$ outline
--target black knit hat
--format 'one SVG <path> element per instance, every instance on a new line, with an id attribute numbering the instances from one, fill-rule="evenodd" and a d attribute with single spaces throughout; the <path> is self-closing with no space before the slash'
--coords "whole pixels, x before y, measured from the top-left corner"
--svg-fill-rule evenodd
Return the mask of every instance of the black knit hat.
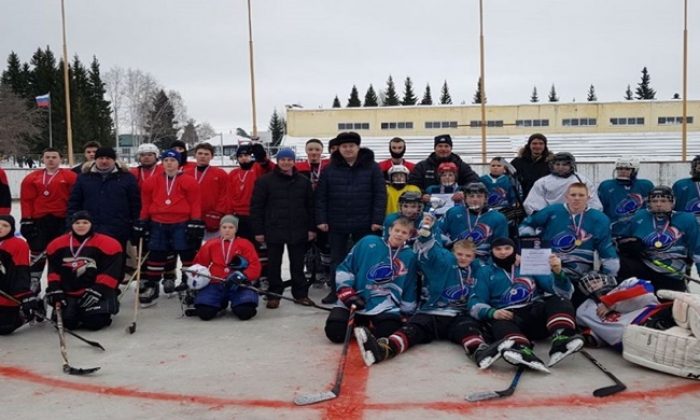
<path id="1" fill-rule="evenodd" d="M 13 216 L 11 215 L 0 215 L 0 220 L 2 220 L 10 224 L 11 228 L 9 234 L 4 237 L 0 239 L 4 239 L 6 238 L 13 237 L 15 233 L 15 220 Z"/>
<path id="2" fill-rule="evenodd" d="M 182 148 L 186 151 L 187 151 L 187 146 L 185 142 L 181 140 L 176 140 L 172 142 L 171 142 L 169 146 L 169 148 L 181 147 Z"/>
<path id="3" fill-rule="evenodd" d="M 90 222 L 91 223 L 93 223 L 92 217 L 91 217 L 90 213 L 84 210 L 81 210 L 76 212 L 70 217 L 71 225 L 75 223 L 76 221 L 81 220 L 86 220 Z"/>
<path id="4" fill-rule="evenodd" d="M 328 145 L 329 153 L 333 147 L 337 147 L 338 146 L 337 139 L 338 138 L 334 138 L 329 140 Z"/>
<path id="5" fill-rule="evenodd" d="M 355 132 L 343 132 L 337 135 L 335 140 L 337 145 L 339 146 L 344 143 L 354 143 L 359 146 L 361 142 L 361 138 L 359 134 Z"/>
<path id="6" fill-rule="evenodd" d="M 439 144 L 447 144 L 451 147 L 453 146 L 452 139 L 450 135 L 448 134 L 443 134 L 434 137 L 434 146 L 436 146 Z"/>
<path id="7" fill-rule="evenodd" d="M 496 238 L 492 241 L 491 246 L 492 249 L 497 247 L 507 245 L 512 247 L 515 248 L 515 244 L 513 240 L 507 237 L 498 237 L 500 238 Z"/>
<path id="8" fill-rule="evenodd" d="M 98 148 L 95 154 L 95 159 L 102 157 L 107 157 L 116 160 L 116 154 L 115 150 L 111 147 L 102 147 Z"/>

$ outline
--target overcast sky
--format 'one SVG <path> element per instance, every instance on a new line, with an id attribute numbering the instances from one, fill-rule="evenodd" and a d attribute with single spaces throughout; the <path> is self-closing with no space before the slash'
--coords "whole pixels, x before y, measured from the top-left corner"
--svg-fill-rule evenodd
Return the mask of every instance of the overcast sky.
<path id="1" fill-rule="evenodd" d="M 272 110 L 294 102 L 308 108 L 330 107 L 336 93 L 344 106 L 354 83 L 362 96 L 371 82 L 377 90 L 384 89 L 387 76 L 391 74 L 401 92 L 406 75 L 412 78 L 417 96 L 421 97 L 428 82 L 436 100 L 443 81 L 447 80 L 454 103 L 471 102 L 479 74 L 479 39 L 478 0 L 252 0 L 258 123 L 259 130 L 266 130 Z M 627 83 L 634 89 L 646 65 L 660 100 L 682 91 L 682 54 L 683 0 L 484 0 L 487 96 L 491 104 L 526 103 L 535 85 L 542 101 L 553 83 L 562 101 L 585 101 L 588 86 L 593 83 L 600 101 L 622 100 Z M 65 0 L 69 56 L 77 54 L 84 63 L 96 55 L 105 74 L 112 66 L 137 68 L 150 73 L 166 88 L 181 92 L 190 116 L 199 122 L 208 121 L 218 131 L 252 127 L 249 69 L 246 0 Z M 11 50 L 18 53 L 22 61 L 28 61 L 35 49 L 49 45 L 58 56 L 61 52 L 60 0 L 0 0 L 0 58 L 4 61 Z M 689 1 L 689 99 L 700 98 L 700 28 L 700 7 L 700 3 Z"/>

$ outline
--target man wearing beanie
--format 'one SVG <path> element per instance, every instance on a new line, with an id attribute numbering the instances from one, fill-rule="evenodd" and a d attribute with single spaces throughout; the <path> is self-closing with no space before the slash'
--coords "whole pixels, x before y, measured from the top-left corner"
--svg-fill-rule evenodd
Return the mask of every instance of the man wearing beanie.
<path id="1" fill-rule="evenodd" d="M 97 232 L 109 235 L 120 243 L 122 249 L 126 249 L 126 244 L 130 237 L 134 223 L 138 220 L 141 207 L 140 195 L 136 179 L 129 171 L 126 164 L 116 161 L 116 153 L 112 147 L 101 147 L 96 151 L 94 160 L 85 164 L 71 192 L 68 204 L 68 214 L 73 214 L 81 210 L 88 211 L 92 217 L 93 229 Z"/>
<path id="2" fill-rule="evenodd" d="M 315 199 L 315 221 L 319 230 L 329 233 L 329 241 L 331 253 L 330 282 L 331 291 L 322 301 L 326 303 L 336 302 L 336 291 L 335 270 L 337 266 L 345 257 L 348 251 L 348 241 L 355 243 L 365 235 L 381 231 L 386 209 L 386 188 L 384 178 L 378 165 L 374 161 L 374 153 L 369 149 L 360 147 L 361 138 L 356 132 L 342 132 L 335 139 L 340 148 L 332 154 L 329 166 L 322 172 Z"/>
<path id="3" fill-rule="evenodd" d="M 547 146 L 547 139 L 542 133 L 535 133 L 530 136 L 526 145 L 520 149 L 518 156 L 511 161 L 512 166 L 516 168 L 516 175 L 522 187 L 523 200 L 527 196 L 532 187 L 537 180 L 549 174 L 550 172 L 549 159 L 553 156 Z"/>
<path id="4" fill-rule="evenodd" d="M 176 151 L 180 154 L 180 171 L 182 171 L 196 165 L 193 163 L 188 161 L 187 158 L 188 153 L 187 146 L 185 142 L 181 140 L 176 140 L 170 143 L 169 148 Z"/>
<path id="5" fill-rule="evenodd" d="M 315 238 L 315 226 L 313 218 L 313 191 L 310 180 L 299 173 L 295 166 L 295 152 L 290 148 L 281 148 L 277 154 L 277 164 L 273 171 L 260 177 L 256 182 L 251 203 L 251 223 L 256 241 L 260 244 L 266 244 L 268 252 L 268 271 L 269 291 L 281 295 L 284 290 L 281 275 L 282 256 L 286 245 L 289 257 L 289 264 L 292 283 L 292 294 L 297 303 L 309 305 L 313 303 L 308 297 L 308 286 L 304 273 L 304 257 L 308 243 Z M 280 300 L 269 296 L 266 308 L 274 309 L 279 306 Z"/>
<path id="6" fill-rule="evenodd" d="M 78 175 L 82 172 L 82 168 L 84 164 L 90 162 L 94 161 L 96 152 L 101 146 L 100 142 L 94 141 L 89 141 L 83 145 L 84 162 L 79 164 L 70 169 Z"/>
<path id="7" fill-rule="evenodd" d="M 456 154 L 452 152 L 452 137 L 448 134 L 444 134 L 434 137 L 434 152 L 431 153 L 428 158 L 418 163 L 411 172 L 409 178 L 409 183 L 418 186 L 424 192 L 430 185 L 440 185 L 440 180 L 436 170 L 441 163 L 448 162 L 452 162 L 458 167 L 457 184 L 461 186 L 465 185 L 471 182 L 478 182 L 478 175 Z"/>
<path id="8" fill-rule="evenodd" d="M 406 143 L 401 137 L 394 137 L 389 142 L 389 149 L 391 157 L 383 161 L 379 162 L 379 166 L 387 181 L 390 181 L 388 174 L 389 169 L 394 166 L 401 165 L 405 166 L 410 172 L 415 168 L 415 163 L 407 161 L 403 157 L 406 151 Z"/>

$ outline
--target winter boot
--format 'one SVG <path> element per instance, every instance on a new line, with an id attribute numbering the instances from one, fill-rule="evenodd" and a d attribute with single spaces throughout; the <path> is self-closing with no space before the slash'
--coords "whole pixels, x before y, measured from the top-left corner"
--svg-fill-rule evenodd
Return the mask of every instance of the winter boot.
<path id="1" fill-rule="evenodd" d="M 361 352 L 362 357 L 367 367 L 372 366 L 371 365 L 393 357 L 395 356 L 395 352 L 391 347 L 387 338 L 382 338 L 376 339 L 366 327 L 356 327 L 354 330 L 354 334 Z"/>
<path id="2" fill-rule="evenodd" d="M 139 301 L 142 308 L 145 308 L 154 305 L 159 295 L 159 289 L 157 283 L 152 282 L 148 281 L 144 281 L 140 286 L 139 295 Z"/>
<path id="3" fill-rule="evenodd" d="M 490 344 L 483 343 L 474 351 L 473 356 L 475 362 L 480 369 L 485 369 L 489 367 L 500 358 L 503 351 L 512 347 L 516 343 L 511 339 L 505 339 L 505 338 Z"/>
<path id="4" fill-rule="evenodd" d="M 162 279 L 163 292 L 168 295 L 169 295 L 175 292 L 175 278 L 170 277 L 166 277 Z"/>
<path id="5" fill-rule="evenodd" d="M 578 335 L 567 336 L 565 335 L 556 335 L 552 340 L 551 348 L 548 355 L 550 356 L 548 364 L 549 367 L 553 366 L 571 354 L 579 351 L 583 348 L 584 340 L 582 336 Z"/>
<path id="6" fill-rule="evenodd" d="M 517 344 L 508 349 L 503 349 L 502 356 L 507 362 L 516 366 L 523 365 L 534 370 L 537 370 L 546 373 L 551 373 L 544 364 L 535 354 L 531 347 Z"/>

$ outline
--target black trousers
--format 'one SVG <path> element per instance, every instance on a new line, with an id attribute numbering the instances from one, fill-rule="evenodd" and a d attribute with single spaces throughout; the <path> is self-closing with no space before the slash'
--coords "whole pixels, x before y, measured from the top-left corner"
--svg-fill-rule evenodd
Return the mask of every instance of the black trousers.
<path id="1" fill-rule="evenodd" d="M 621 280 L 631 277 L 635 277 L 650 281 L 656 290 L 665 289 L 679 291 L 687 291 L 687 287 L 686 282 L 676 277 L 655 271 L 648 267 L 638 256 L 637 258 L 620 255 L 620 269 L 617 277 Z"/>
<path id="2" fill-rule="evenodd" d="M 292 283 L 292 294 L 295 299 L 303 298 L 308 296 L 308 287 L 304 273 L 304 258 L 306 250 L 306 241 L 294 244 L 286 244 L 288 252 L 289 264 Z M 268 271 L 269 291 L 278 294 L 282 294 L 284 290 L 281 274 L 282 261 L 285 243 L 267 243 L 268 261 Z"/>
<path id="3" fill-rule="evenodd" d="M 337 267 L 343 260 L 353 245 L 363 237 L 371 233 L 371 229 L 367 228 L 354 231 L 350 233 L 341 233 L 330 231 L 328 237 L 331 258 L 330 267 L 330 283 L 331 291 L 336 292 L 336 279 L 335 272 Z"/>
<path id="4" fill-rule="evenodd" d="M 375 337 L 388 337 L 402 326 L 402 322 L 399 314 L 389 314 L 381 313 L 379 314 L 370 316 L 366 315 L 356 315 L 354 321 L 356 326 L 367 326 Z M 325 332 L 328 339 L 335 343 L 343 343 L 349 317 L 349 310 L 344 307 L 334 307 L 331 311 L 326 321 L 325 328 Z"/>
<path id="5" fill-rule="evenodd" d="M 31 258 L 34 263 L 30 265 L 30 272 L 35 276 L 40 277 L 43 272 L 46 260 L 46 256 L 37 258 L 41 253 L 45 251 L 49 243 L 56 238 L 66 232 L 65 219 L 52 215 L 47 215 L 40 218 L 34 219 L 39 233 L 37 237 L 28 241 L 31 253 Z"/>
<path id="6" fill-rule="evenodd" d="M 422 344 L 429 343 L 434 340 L 448 340 L 457 344 L 462 344 L 464 340 L 470 337 L 482 337 L 481 327 L 479 322 L 467 314 L 461 314 L 453 317 L 418 313 L 411 317 L 407 323 L 399 330 L 407 339 L 407 347 L 417 344 Z"/>
<path id="7" fill-rule="evenodd" d="M 0 306 L 0 335 L 7 335 L 11 333 L 18 328 L 23 325 L 23 321 L 20 315 L 20 310 L 19 306 L 14 307 L 10 307 Z"/>
<path id="8" fill-rule="evenodd" d="M 551 296 L 521 308 L 512 309 L 514 316 L 512 320 L 492 320 L 490 324 L 495 341 L 510 336 L 522 344 L 530 344 L 526 341 L 542 339 L 551 336 L 557 329 L 564 329 L 573 334 L 575 327 L 575 310 L 570 301 L 557 296 Z"/>

